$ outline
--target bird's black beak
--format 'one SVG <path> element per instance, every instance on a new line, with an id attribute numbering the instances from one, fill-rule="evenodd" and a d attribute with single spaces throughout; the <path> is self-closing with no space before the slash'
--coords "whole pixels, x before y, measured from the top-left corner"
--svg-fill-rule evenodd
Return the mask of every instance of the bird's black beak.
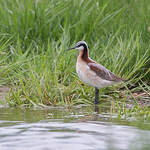
<path id="1" fill-rule="evenodd" d="M 67 50 L 67 51 L 70 50 L 76 49 L 76 46 L 68 49 Z"/>

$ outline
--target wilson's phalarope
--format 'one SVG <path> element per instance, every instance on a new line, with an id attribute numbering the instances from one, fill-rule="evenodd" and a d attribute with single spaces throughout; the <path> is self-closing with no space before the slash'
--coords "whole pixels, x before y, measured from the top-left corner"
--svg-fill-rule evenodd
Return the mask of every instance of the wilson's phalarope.
<path id="1" fill-rule="evenodd" d="M 68 49 L 68 50 L 75 49 L 79 50 L 79 54 L 77 60 L 76 67 L 76 71 L 78 75 L 81 80 L 82 81 L 87 84 L 91 86 L 95 87 L 95 99 L 94 103 L 97 104 L 99 101 L 99 89 L 109 86 L 115 83 L 119 83 L 120 82 L 125 81 L 125 80 L 117 76 L 110 71 L 106 68 L 100 64 L 99 64 L 95 61 L 90 58 L 89 59 L 88 50 L 88 46 L 86 42 L 84 41 L 80 41 L 75 45 L 77 46 Z"/>

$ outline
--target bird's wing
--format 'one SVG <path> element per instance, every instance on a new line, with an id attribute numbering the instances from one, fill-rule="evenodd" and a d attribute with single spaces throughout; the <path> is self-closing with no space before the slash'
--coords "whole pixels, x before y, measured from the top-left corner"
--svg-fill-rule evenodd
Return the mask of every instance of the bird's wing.
<path id="1" fill-rule="evenodd" d="M 111 81 L 118 82 L 124 81 L 125 80 L 117 76 L 110 71 L 108 69 L 101 65 L 96 63 L 88 63 L 88 65 L 92 71 L 93 71 L 101 78 L 105 80 Z"/>

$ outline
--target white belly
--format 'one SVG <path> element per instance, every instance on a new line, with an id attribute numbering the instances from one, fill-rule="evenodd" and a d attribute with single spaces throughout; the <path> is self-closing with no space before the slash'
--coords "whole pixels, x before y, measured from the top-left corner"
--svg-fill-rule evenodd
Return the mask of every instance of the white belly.
<path id="1" fill-rule="evenodd" d="M 87 84 L 91 86 L 96 87 L 100 89 L 100 88 L 104 88 L 105 87 L 113 84 L 113 82 L 111 81 L 109 81 L 102 79 L 98 76 L 97 75 L 95 72 L 90 69 L 88 65 L 84 62 L 81 62 L 81 60 L 79 64 L 77 60 L 76 68 L 76 71 L 81 81 L 82 81 Z"/>

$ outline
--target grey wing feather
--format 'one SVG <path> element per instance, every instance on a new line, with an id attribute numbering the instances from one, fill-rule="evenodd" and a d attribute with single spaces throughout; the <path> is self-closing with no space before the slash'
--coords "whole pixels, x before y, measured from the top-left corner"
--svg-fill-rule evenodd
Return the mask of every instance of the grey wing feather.
<path id="1" fill-rule="evenodd" d="M 93 71 L 101 78 L 105 80 L 113 81 L 116 82 L 120 82 L 125 80 L 123 79 L 119 77 L 118 77 L 106 68 L 103 66 L 99 64 L 95 63 L 88 63 L 88 65 L 92 71 Z"/>

